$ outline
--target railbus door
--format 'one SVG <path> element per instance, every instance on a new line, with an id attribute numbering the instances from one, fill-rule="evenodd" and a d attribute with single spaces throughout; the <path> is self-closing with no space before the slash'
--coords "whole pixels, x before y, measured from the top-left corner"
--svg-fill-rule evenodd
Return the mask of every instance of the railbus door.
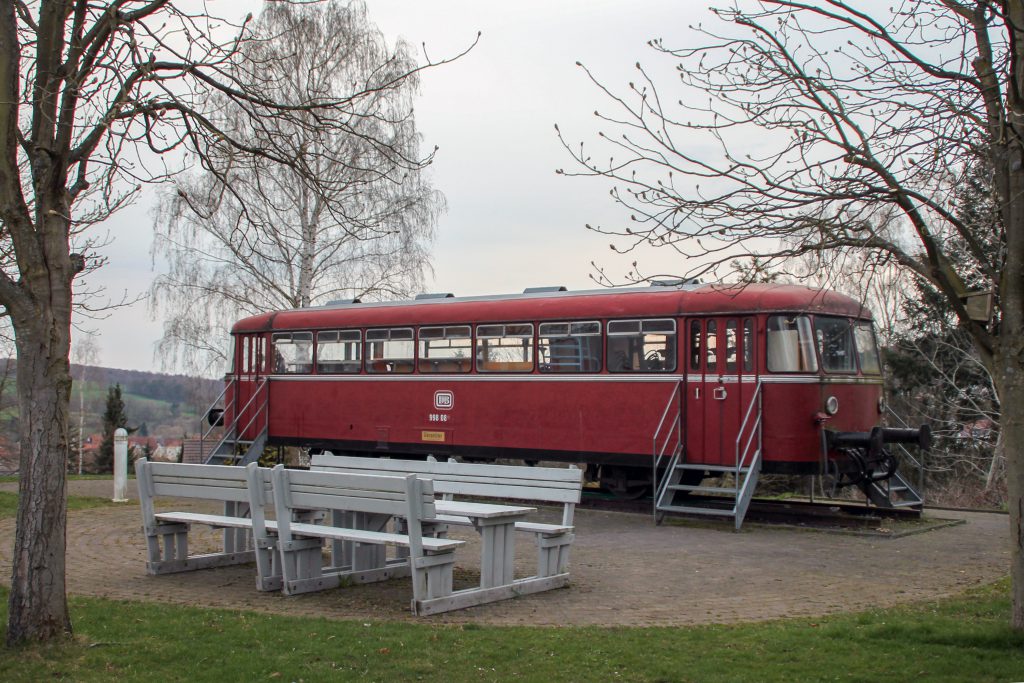
<path id="1" fill-rule="evenodd" d="M 264 425 L 264 420 L 256 414 L 261 410 L 263 402 L 262 397 L 253 396 L 258 390 L 263 370 L 262 366 L 265 358 L 265 337 L 260 334 L 238 335 L 236 342 L 236 381 L 235 404 L 239 418 L 237 422 L 238 438 L 245 440 L 254 440 Z"/>
<path id="2" fill-rule="evenodd" d="M 689 324 L 688 431 L 689 462 L 712 465 L 733 466 L 736 458 L 735 444 L 740 423 L 744 389 L 741 380 L 741 321 L 734 317 L 716 317 L 703 320 L 692 319 Z"/>
<path id="3" fill-rule="evenodd" d="M 757 337 L 755 319 L 748 317 L 739 321 L 740 328 L 739 335 L 738 361 L 739 383 L 739 421 L 738 429 L 741 437 L 740 448 L 740 457 L 749 460 L 753 450 L 757 448 L 756 436 L 750 443 L 750 453 L 743 454 L 757 418 L 756 407 L 751 410 L 751 403 L 754 398 L 757 387 L 758 374 L 757 361 Z"/>

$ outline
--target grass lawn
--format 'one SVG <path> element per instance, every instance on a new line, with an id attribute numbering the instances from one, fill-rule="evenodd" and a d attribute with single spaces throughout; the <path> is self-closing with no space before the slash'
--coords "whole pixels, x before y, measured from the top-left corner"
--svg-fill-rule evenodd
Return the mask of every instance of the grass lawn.
<path id="1" fill-rule="evenodd" d="M 68 510 L 79 510 L 98 507 L 117 505 L 123 505 L 123 503 L 114 503 L 108 498 L 84 496 L 69 496 L 68 501 Z M 0 519 L 9 517 L 13 518 L 16 517 L 17 511 L 18 493 L 7 491 L 0 491 Z"/>
<path id="2" fill-rule="evenodd" d="M 391 681 L 831 681 L 1009 681 L 1024 679 L 1024 637 L 1010 631 L 1006 582 L 958 598 L 888 610 L 836 616 L 818 620 L 796 619 L 744 625 L 683 628 L 610 628 L 588 627 L 542 628 L 444 625 L 338 621 L 84 598 L 70 600 L 77 636 L 67 645 L 0 650 L 0 670 L 4 681 L 72 680 L 77 681 L 321 681 L 334 680 Z"/>

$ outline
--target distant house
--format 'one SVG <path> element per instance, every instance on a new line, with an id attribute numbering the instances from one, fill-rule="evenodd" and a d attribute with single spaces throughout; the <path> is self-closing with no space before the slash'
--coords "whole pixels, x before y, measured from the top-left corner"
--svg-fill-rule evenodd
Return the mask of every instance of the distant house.
<path id="1" fill-rule="evenodd" d="M 20 461 L 18 444 L 9 440 L 6 436 L 0 435 L 0 476 L 10 476 L 18 473 L 20 466 Z"/>
<path id="2" fill-rule="evenodd" d="M 981 418 L 972 422 L 963 425 L 958 436 L 962 439 L 977 440 L 989 440 L 992 435 L 994 424 L 992 420 L 988 418 Z"/>
<path id="3" fill-rule="evenodd" d="M 216 439 L 208 439 L 200 443 L 200 439 L 195 438 L 193 439 L 185 439 L 182 443 L 182 463 L 201 464 L 205 463 L 217 445 Z"/>

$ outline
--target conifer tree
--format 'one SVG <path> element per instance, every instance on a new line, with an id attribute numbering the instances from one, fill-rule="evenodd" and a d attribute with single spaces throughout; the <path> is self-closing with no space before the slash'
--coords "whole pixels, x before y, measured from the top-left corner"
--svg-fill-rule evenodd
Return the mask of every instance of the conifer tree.
<path id="1" fill-rule="evenodd" d="M 130 432 L 135 430 L 128 430 L 127 423 L 127 417 L 120 384 L 108 387 L 106 406 L 102 420 L 103 426 L 102 439 L 97 457 L 95 462 L 95 466 L 98 472 L 105 473 L 113 471 L 114 454 L 114 432 L 119 428 L 124 428 Z"/>

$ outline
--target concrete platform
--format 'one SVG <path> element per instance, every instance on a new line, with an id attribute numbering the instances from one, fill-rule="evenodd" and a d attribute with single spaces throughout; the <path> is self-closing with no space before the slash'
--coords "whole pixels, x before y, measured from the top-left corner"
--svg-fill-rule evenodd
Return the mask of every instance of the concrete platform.
<path id="1" fill-rule="evenodd" d="M 155 577 L 146 576 L 144 545 L 138 504 L 70 512 L 68 535 L 68 590 L 70 594 L 347 619 L 523 625 L 615 625 L 664 626 L 738 622 L 797 616 L 817 616 L 948 596 L 1007 575 L 1009 558 L 1009 528 L 1007 515 L 943 511 L 936 516 L 963 519 L 966 523 L 899 538 L 864 537 L 760 526 L 733 533 L 731 523 L 655 526 L 649 516 L 586 510 L 577 511 L 577 536 L 570 565 L 572 580 L 570 588 L 416 620 L 408 611 L 409 587 L 403 580 L 345 588 L 290 598 L 255 591 L 253 567 L 235 567 Z M 468 585 L 477 579 L 479 555 L 474 531 L 454 528 L 452 535 L 471 542 L 458 557 L 456 584 Z M 0 581 L 9 582 L 14 519 L 0 521 Z M 517 576 L 528 576 L 535 561 L 531 538 L 523 533 L 517 543 Z M 77 481 L 70 484 L 71 495 L 111 496 L 110 481 Z M 178 509 L 207 510 L 184 502 Z M 556 522 L 555 510 L 543 514 Z"/>

